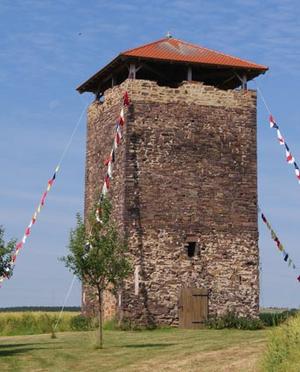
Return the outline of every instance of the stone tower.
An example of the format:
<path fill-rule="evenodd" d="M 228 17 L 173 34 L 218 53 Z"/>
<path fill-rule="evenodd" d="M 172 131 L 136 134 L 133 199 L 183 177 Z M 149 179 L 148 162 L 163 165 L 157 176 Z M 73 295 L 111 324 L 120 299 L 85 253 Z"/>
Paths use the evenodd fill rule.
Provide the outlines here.
<path fill-rule="evenodd" d="M 122 143 L 118 149 L 109 194 L 112 200 L 115 220 L 128 242 L 129 252 L 134 269 L 116 299 L 107 293 L 105 316 L 110 317 L 115 314 L 135 323 L 179 325 L 186 327 L 199 327 L 207 317 L 219 316 L 229 311 L 245 316 L 257 317 L 259 308 L 259 262 L 257 216 L 256 91 L 247 90 L 247 82 L 266 71 L 267 67 L 168 37 L 122 53 L 79 87 L 78 92 L 93 92 L 96 98 L 88 110 L 85 207 L 85 214 L 89 211 L 93 203 L 99 196 L 106 170 L 103 161 L 110 152 L 114 128 L 120 109 L 123 94 L 127 90 L 131 104 L 126 111 Z M 94 308 L 89 288 L 83 288 L 83 310 L 88 313 Z"/>

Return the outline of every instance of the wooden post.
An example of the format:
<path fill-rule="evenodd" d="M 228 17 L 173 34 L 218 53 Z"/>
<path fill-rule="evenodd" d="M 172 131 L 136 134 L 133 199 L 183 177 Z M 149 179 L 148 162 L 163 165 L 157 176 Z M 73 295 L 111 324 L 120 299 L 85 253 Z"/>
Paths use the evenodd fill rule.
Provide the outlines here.
<path fill-rule="evenodd" d="M 242 77 L 237 73 L 235 71 L 235 74 L 240 81 L 241 83 L 241 89 L 243 90 L 247 90 L 247 76 L 245 73 Z"/>
<path fill-rule="evenodd" d="M 190 66 L 188 66 L 187 75 L 187 81 L 192 81 L 192 67 Z"/>
<path fill-rule="evenodd" d="M 248 76 L 244 75 L 242 77 L 242 88 L 243 90 L 247 90 L 247 77 Z"/>
<path fill-rule="evenodd" d="M 129 78 L 131 79 L 135 79 L 136 77 L 136 65 L 134 63 L 130 63 L 129 68 Z"/>
<path fill-rule="evenodd" d="M 103 96 L 103 93 L 99 91 L 98 90 L 95 94 L 95 101 L 100 101 Z"/>

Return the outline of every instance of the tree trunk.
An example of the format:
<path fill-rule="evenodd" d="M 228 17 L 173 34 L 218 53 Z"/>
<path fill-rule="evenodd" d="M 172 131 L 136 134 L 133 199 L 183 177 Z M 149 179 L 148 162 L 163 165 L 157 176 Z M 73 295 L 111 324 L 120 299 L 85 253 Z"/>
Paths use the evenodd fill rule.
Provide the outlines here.
<path fill-rule="evenodd" d="M 99 331 L 98 337 L 98 341 L 99 347 L 101 350 L 103 347 L 103 308 L 102 310 L 103 306 L 102 290 L 100 289 L 98 289 L 98 309 L 99 323 L 99 327 L 98 331 Z"/>
<path fill-rule="evenodd" d="M 118 327 L 120 328 L 123 322 L 123 310 L 122 297 L 122 293 L 120 289 L 118 292 Z"/>

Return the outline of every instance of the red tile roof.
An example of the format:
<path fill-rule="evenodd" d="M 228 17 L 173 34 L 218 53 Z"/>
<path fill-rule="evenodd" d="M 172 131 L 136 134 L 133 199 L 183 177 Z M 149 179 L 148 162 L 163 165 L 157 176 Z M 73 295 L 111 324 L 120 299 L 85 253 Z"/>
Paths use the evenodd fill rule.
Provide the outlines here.
<path fill-rule="evenodd" d="M 104 90 L 108 88 L 111 83 L 109 80 L 115 71 L 120 71 L 120 67 L 131 61 L 134 61 L 138 59 L 155 62 L 173 63 L 177 65 L 186 63 L 192 64 L 199 69 L 211 70 L 215 70 L 215 82 L 205 81 L 210 84 L 224 84 L 228 81 L 227 88 L 232 89 L 240 85 L 240 81 L 236 76 L 233 80 L 231 70 L 235 70 L 240 73 L 244 70 L 247 76 L 248 81 L 267 71 L 268 67 L 212 50 L 173 38 L 166 37 L 166 38 L 129 50 L 123 52 L 77 88 L 80 93 L 87 91 L 94 92 L 99 91 L 100 88 Z"/>
<path fill-rule="evenodd" d="M 268 67 L 235 57 L 186 42 L 173 38 L 166 38 L 126 51 L 120 54 L 122 56 L 142 58 L 169 61 L 173 61 L 191 63 L 210 65 L 215 65 L 240 68 L 253 69 L 264 71 L 268 70 Z"/>

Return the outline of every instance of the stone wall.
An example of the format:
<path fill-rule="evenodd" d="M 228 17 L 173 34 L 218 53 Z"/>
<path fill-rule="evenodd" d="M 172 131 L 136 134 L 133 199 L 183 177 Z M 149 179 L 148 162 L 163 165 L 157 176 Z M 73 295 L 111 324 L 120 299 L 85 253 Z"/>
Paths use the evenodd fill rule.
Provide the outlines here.
<path fill-rule="evenodd" d="M 178 297 L 181 288 L 190 286 L 209 289 L 209 315 L 220 315 L 229 310 L 234 310 L 241 315 L 257 316 L 259 300 L 258 265 L 257 198 L 256 139 L 256 93 L 252 91 L 224 91 L 198 83 L 184 83 L 177 89 L 158 86 L 155 82 L 139 80 L 127 80 L 120 85 L 106 91 L 104 104 L 95 103 L 89 108 L 86 183 L 86 214 L 102 186 L 104 174 L 103 161 L 110 151 L 114 124 L 119 113 L 122 94 L 127 90 L 132 103 L 128 111 L 123 142 L 119 149 L 110 192 L 113 200 L 115 219 L 128 240 L 130 255 L 134 267 L 139 266 L 139 290 L 137 295 L 133 273 L 126 282 L 122 294 L 122 312 L 124 317 L 143 323 L 178 324 Z M 190 238 L 198 242 L 199 252 L 193 257 L 188 257 L 185 247 L 186 241 Z M 111 298 L 109 309 L 111 315 L 115 308 L 115 303 Z M 87 310 L 92 301 L 85 301 Z"/>
<path fill-rule="evenodd" d="M 88 109 L 87 128 L 86 170 L 85 179 L 85 209 L 84 214 L 86 220 L 94 205 L 99 198 L 107 168 L 104 165 L 104 160 L 107 159 L 112 148 L 115 129 L 115 125 L 119 116 L 122 103 L 122 90 L 116 90 L 106 99 L 104 103 L 97 102 L 93 102 Z M 124 234 L 123 224 L 124 218 L 123 219 L 125 205 L 124 202 L 124 193 L 125 187 L 123 182 L 125 169 L 125 146 L 123 143 L 118 148 L 116 154 L 116 162 L 114 163 L 112 185 L 110 195 L 114 209 L 114 218 L 119 226 L 120 234 Z M 84 284 L 82 291 L 82 310 L 85 315 L 97 315 L 96 298 L 94 291 Z M 107 319 L 114 317 L 116 310 L 116 300 L 108 291 L 104 296 L 104 318 Z"/>

